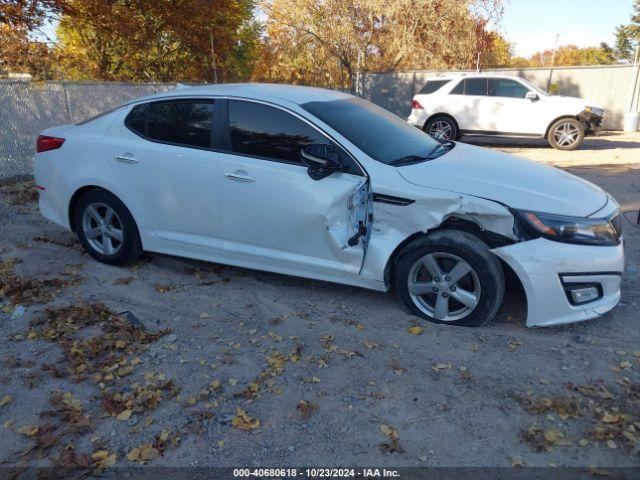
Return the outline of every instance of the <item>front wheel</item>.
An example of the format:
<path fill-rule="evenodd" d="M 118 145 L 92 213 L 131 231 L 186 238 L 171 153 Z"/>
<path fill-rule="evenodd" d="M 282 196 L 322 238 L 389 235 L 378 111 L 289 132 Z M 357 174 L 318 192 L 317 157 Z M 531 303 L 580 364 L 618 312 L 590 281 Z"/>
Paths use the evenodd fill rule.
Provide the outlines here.
<path fill-rule="evenodd" d="M 417 240 L 408 246 L 398 259 L 395 270 L 395 287 L 400 300 L 410 312 L 431 322 L 465 326 L 478 326 L 492 319 L 501 305 L 504 295 L 504 275 L 499 261 L 490 251 L 488 245 L 469 233 L 452 230 L 442 230 Z"/>
<path fill-rule="evenodd" d="M 564 118 L 555 122 L 551 127 L 549 131 L 548 138 L 549 144 L 554 148 L 560 150 L 569 151 L 574 150 L 582 144 L 585 134 L 585 128 L 581 122 L 574 118 Z"/>

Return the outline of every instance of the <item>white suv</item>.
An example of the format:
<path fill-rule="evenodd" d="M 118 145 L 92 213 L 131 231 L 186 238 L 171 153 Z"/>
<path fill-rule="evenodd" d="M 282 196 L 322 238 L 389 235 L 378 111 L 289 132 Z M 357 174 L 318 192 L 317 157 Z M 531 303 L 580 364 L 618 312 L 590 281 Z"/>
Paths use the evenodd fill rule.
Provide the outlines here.
<path fill-rule="evenodd" d="M 551 96 L 519 77 L 482 74 L 435 77 L 427 81 L 420 93 L 414 96 L 408 122 L 422 129 L 439 140 L 456 139 L 465 134 L 478 135 L 492 135 L 547 138 L 552 147 L 562 150 L 573 150 L 580 146 L 586 134 L 592 133 L 600 127 L 604 112 L 603 108 L 590 101 L 575 97 Z"/>

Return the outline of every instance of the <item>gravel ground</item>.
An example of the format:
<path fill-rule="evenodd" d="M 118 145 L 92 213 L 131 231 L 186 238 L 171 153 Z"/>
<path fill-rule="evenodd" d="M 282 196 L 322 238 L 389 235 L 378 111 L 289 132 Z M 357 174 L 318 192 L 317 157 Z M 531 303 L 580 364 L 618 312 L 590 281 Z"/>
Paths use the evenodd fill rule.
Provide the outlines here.
<path fill-rule="evenodd" d="M 403 312 L 391 294 L 153 254 L 124 269 L 99 264 L 82 252 L 73 235 L 40 218 L 28 182 L 0 185 L 0 362 L 0 459 L 11 469 L 31 465 L 78 465 L 93 471 L 142 463 L 154 466 L 498 466 L 591 466 L 592 472 L 616 466 L 637 466 L 640 443 L 640 331 L 637 327 L 640 296 L 639 250 L 640 229 L 624 224 L 628 259 L 622 302 L 612 313 L 591 322 L 555 328 L 526 329 L 524 325 L 525 298 L 514 289 L 492 324 L 475 329 L 428 324 Z M 590 139 L 576 152 L 556 152 L 535 141 L 473 140 L 478 143 L 558 165 L 604 187 L 619 200 L 624 209 L 640 209 L 640 135 L 611 134 Z M 124 310 L 132 312 L 145 329 L 113 315 Z"/>

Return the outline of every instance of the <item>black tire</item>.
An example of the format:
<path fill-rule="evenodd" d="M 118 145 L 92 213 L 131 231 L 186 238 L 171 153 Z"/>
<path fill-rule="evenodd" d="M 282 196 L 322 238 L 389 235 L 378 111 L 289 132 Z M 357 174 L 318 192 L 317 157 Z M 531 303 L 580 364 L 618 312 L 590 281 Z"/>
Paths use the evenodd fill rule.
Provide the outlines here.
<path fill-rule="evenodd" d="M 396 262 L 394 274 L 394 284 L 398 297 L 409 312 L 431 322 L 463 326 L 479 326 L 492 319 L 498 310 L 504 297 L 505 285 L 503 270 L 498 259 L 484 242 L 469 233 L 453 230 L 442 230 L 420 238 L 405 247 Z M 437 319 L 416 304 L 409 291 L 409 279 L 417 262 L 430 254 L 457 257 L 472 268 L 473 272 L 462 278 L 460 282 L 479 282 L 479 299 L 476 294 L 476 305 L 472 308 L 464 305 L 453 298 L 454 294 L 447 289 L 456 288 L 449 286 L 434 294 L 430 292 L 421 297 L 426 303 L 441 296 L 450 297 L 446 305 L 458 304 L 469 310 L 463 318 L 445 320 Z M 438 260 L 443 274 L 448 274 L 443 260 Z M 461 289 L 458 282 L 455 283 Z"/>
<path fill-rule="evenodd" d="M 585 128 L 581 121 L 574 118 L 562 118 L 551 125 L 547 138 L 550 145 L 555 149 L 566 151 L 571 151 L 577 149 L 583 142 L 585 135 Z M 565 127 L 571 131 L 571 140 L 563 140 L 563 130 Z"/>
<path fill-rule="evenodd" d="M 74 225 L 79 239 L 85 250 L 98 261 L 111 265 L 126 265 L 136 260 L 142 254 L 142 246 L 138 228 L 131 214 L 122 201 L 108 191 L 100 189 L 95 189 L 84 194 L 77 203 L 74 213 Z M 115 214 L 114 228 L 120 226 L 122 241 L 110 240 L 114 252 L 110 254 L 99 251 L 95 248 L 95 243 L 103 243 L 104 239 L 100 236 L 92 240 L 87 237 L 87 232 L 82 221 L 86 211 L 89 216 L 89 207 L 100 205 L 97 209 L 106 212 L 106 207 L 110 208 Z M 98 227 L 90 229 L 95 231 Z"/>
<path fill-rule="evenodd" d="M 427 121 L 427 122 L 424 126 L 424 131 L 430 135 L 437 140 L 441 141 L 448 140 L 457 140 L 459 137 L 459 129 L 457 124 L 454 119 L 446 115 L 436 115 Z M 439 124 L 446 125 L 449 129 L 447 133 L 442 136 L 438 137 L 437 135 L 432 134 L 432 130 Z"/>

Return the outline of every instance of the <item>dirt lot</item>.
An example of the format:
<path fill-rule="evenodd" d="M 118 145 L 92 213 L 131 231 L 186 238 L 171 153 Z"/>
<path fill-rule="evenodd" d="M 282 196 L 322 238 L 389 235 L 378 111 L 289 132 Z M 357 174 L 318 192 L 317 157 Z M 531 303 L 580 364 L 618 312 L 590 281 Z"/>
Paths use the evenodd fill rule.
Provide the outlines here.
<path fill-rule="evenodd" d="M 154 466 L 369 466 L 589 466 L 594 474 L 615 466 L 638 466 L 640 443 L 640 331 L 638 324 L 640 293 L 640 229 L 624 224 L 628 258 L 622 304 L 605 317 L 582 324 L 546 329 L 524 328 L 525 298 L 513 291 L 492 324 L 474 329 L 427 324 L 403 312 L 391 294 L 152 254 L 127 269 L 100 265 L 82 252 L 74 236 L 40 218 L 29 184 L 6 184 L 0 187 L 0 425 L 0 460 L 13 469 L 28 465 L 78 465 L 91 471 L 143 463 Z M 589 140 L 579 152 L 555 152 L 539 142 L 473 141 L 560 166 L 608 189 L 626 209 L 640 209 L 640 135 L 613 134 Z M 129 310 L 144 324 L 144 330 L 112 314 Z"/>

